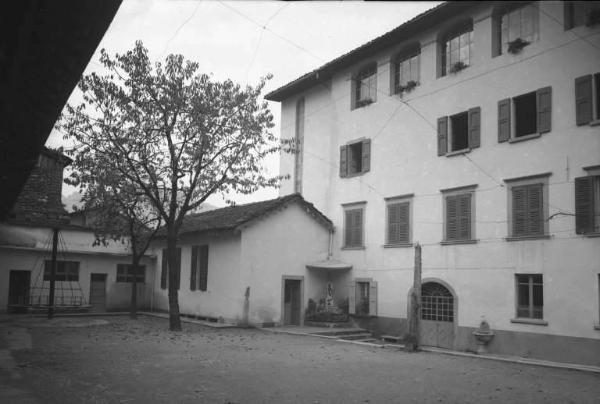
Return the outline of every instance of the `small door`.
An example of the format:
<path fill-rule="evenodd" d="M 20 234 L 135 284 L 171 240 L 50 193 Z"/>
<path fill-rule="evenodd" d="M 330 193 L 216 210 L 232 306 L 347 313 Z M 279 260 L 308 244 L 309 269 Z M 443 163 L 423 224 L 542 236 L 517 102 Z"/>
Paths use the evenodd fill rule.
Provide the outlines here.
<path fill-rule="evenodd" d="M 301 325 L 301 280 L 296 280 L 286 279 L 284 283 L 284 325 Z"/>
<path fill-rule="evenodd" d="M 9 276 L 9 277 L 8 305 L 29 305 L 29 295 L 31 271 L 25 270 L 11 270 Z"/>
<path fill-rule="evenodd" d="M 441 284 L 433 282 L 429 282 L 422 285 L 421 298 L 421 320 L 419 325 L 420 345 L 433 346 L 443 348 L 453 348 L 454 336 L 454 323 L 455 319 L 454 306 L 454 298 L 450 291 Z"/>
<path fill-rule="evenodd" d="M 92 273 L 90 281 L 90 312 L 102 312 L 106 311 L 106 274 L 98 274 Z"/>

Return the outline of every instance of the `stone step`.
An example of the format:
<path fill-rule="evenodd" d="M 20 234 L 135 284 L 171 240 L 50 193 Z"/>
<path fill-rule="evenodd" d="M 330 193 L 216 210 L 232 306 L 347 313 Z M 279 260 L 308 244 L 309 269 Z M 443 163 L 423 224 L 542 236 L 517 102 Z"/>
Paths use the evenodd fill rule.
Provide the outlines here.
<path fill-rule="evenodd" d="M 382 335 L 381 338 L 384 342 L 398 343 L 399 344 L 403 339 L 402 337 L 398 336 L 386 335 Z"/>
<path fill-rule="evenodd" d="M 339 339 L 350 340 L 356 340 L 373 339 L 372 335 L 369 333 L 357 333 L 355 334 L 349 334 L 339 335 Z"/>
<path fill-rule="evenodd" d="M 316 335 L 331 336 L 341 336 L 357 334 L 362 334 L 369 333 L 367 330 L 359 328 L 335 328 L 330 331 L 323 331 L 312 333 Z"/>

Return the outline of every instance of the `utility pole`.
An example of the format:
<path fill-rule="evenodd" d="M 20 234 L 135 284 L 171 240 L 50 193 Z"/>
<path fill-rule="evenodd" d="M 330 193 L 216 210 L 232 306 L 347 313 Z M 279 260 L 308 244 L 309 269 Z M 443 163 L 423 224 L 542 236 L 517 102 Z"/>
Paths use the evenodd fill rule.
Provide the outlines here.
<path fill-rule="evenodd" d="M 419 346 L 419 319 L 421 296 L 421 280 L 422 274 L 421 247 L 418 242 L 415 246 L 414 269 L 414 274 L 413 287 L 411 295 L 411 300 L 409 324 L 409 333 L 407 343 L 407 347 L 409 350 L 416 351 Z"/>
<path fill-rule="evenodd" d="M 58 227 L 53 229 L 53 243 L 51 261 L 50 285 L 49 287 L 48 310 L 47 315 L 48 319 L 52 319 L 54 314 L 54 307 L 55 285 L 55 281 L 57 266 L 57 255 L 58 237 L 59 231 Z"/>

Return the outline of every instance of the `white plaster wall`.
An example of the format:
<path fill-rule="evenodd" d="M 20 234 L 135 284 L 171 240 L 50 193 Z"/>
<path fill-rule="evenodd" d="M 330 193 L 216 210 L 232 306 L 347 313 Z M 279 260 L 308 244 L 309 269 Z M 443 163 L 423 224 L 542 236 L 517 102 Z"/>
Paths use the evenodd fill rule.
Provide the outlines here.
<path fill-rule="evenodd" d="M 311 217 L 298 204 L 292 204 L 281 210 L 272 213 L 242 230 L 241 264 L 243 269 L 242 274 L 242 285 L 250 287 L 250 321 L 255 323 L 282 322 L 282 276 L 304 276 L 303 313 L 309 298 L 319 296 L 324 286 L 325 277 L 305 268 L 305 264 L 327 258 L 329 238 L 328 230 Z"/>
<path fill-rule="evenodd" d="M 242 318 L 243 310 L 245 287 L 241 279 L 242 268 L 240 262 L 241 240 L 240 235 L 228 234 L 224 235 L 186 235 L 181 237 L 181 242 L 177 245 L 181 246 L 181 271 L 179 295 L 180 313 L 216 318 L 221 317 L 233 322 Z M 191 257 L 191 251 L 193 245 L 209 245 L 209 256 L 207 282 L 207 291 L 198 290 L 190 291 Z M 154 307 L 163 310 L 168 310 L 168 289 L 160 289 L 161 264 L 162 260 L 162 248 L 166 248 L 166 242 L 161 245 L 157 243 L 154 249 L 157 256 L 157 265 L 155 280 Z"/>
<path fill-rule="evenodd" d="M 304 196 L 333 220 L 336 227 L 334 256 L 354 264 L 354 277 L 371 277 L 379 282 L 379 316 L 406 317 L 406 298 L 412 282 L 413 250 L 383 248 L 385 233 L 385 197 L 413 193 L 413 240 L 423 244 L 423 276 L 440 278 L 452 286 L 459 297 L 459 326 L 477 326 L 483 314 L 495 328 L 509 330 L 600 338 L 600 333 L 592 327 L 598 320 L 598 274 L 600 270 L 600 240 L 576 235 L 574 216 L 558 216 L 549 221 L 550 240 L 507 242 L 507 190 L 502 180 L 549 172 L 549 216 L 559 211 L 574 213 L 574 177 L 586 175 L 582 167 L 600 164 L 600 130 L 596 127 L 576 127 L 575 122 L 574 78 L 600 71 L 600 28 L 579 27 L 570 31 L 563 31 L 562 2 L 542 2 L 539 18 L 540 40 L 525 48 L 520 55 L 506 54 L 491 58 L 491 7 L 484 5 L 474 12 L 474 55 L 472 65 L 460 73 L 436 78 L 436 39 L 439 27 L 416 38 L 422 45 L 420 86 L 400 99 L 390 95 L 390 57 L 403 43 L 370 59 L 378 62 L 378 94 L 376 102 L 364 108 L 350 110 L 350 75 L 360 64 L 334 75 L 330 90 L 321 86 L 305 92 L 307 120 L 305 135 Z M 499 100 L 520 95 L 547 86 L 552 86 L 552 130 L 539 138 L 511 144 L 497 142 L 497 104 Z M 475 199 L 477 244 L 441 246 L 443 228 L 442 189 L 477 184 Z M 464 156 L 437 157 L 436 119 L 477 106 L 481 107 L 481 146 Z M 544 316 L 548 326 L 516 324 L 509 322 L 515 315 L 515 273 L 544 273 Z M 372 139 L 371 171 L 355 178 L 339 179 L 339 146 L 362 137 Z M 365 250 L 342 251 L 343 203 L 366 201 Z M 282 137 L 293 136 L 295 98 L 282 102 Z M 293 173 L 293 156 L 282 156 L 281 169 Z M 289 184 L 283 184 L 281 195 L 291 192 Z"/>

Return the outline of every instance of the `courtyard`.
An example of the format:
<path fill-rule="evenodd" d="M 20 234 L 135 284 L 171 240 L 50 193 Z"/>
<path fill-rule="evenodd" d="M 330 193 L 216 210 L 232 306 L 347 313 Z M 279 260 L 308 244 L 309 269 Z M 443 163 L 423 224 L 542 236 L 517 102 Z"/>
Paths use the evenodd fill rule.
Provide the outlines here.
<path fill-rule="evenodd" d="M 481 403 L 597 403 L 600 398 L 600 374 L 422 352 L 408 353 L 395 348 L 380 348 L 306 336 L 282 334 L 259 329 L 214 328 L 184 322 L 182 332 L 168 332 L 166 319 L 141 316 L 136 321 L 123 316 L 44 319 L 29 317 L 4 317 L 0 323 L 0 403 L 21 403 Z"/>

